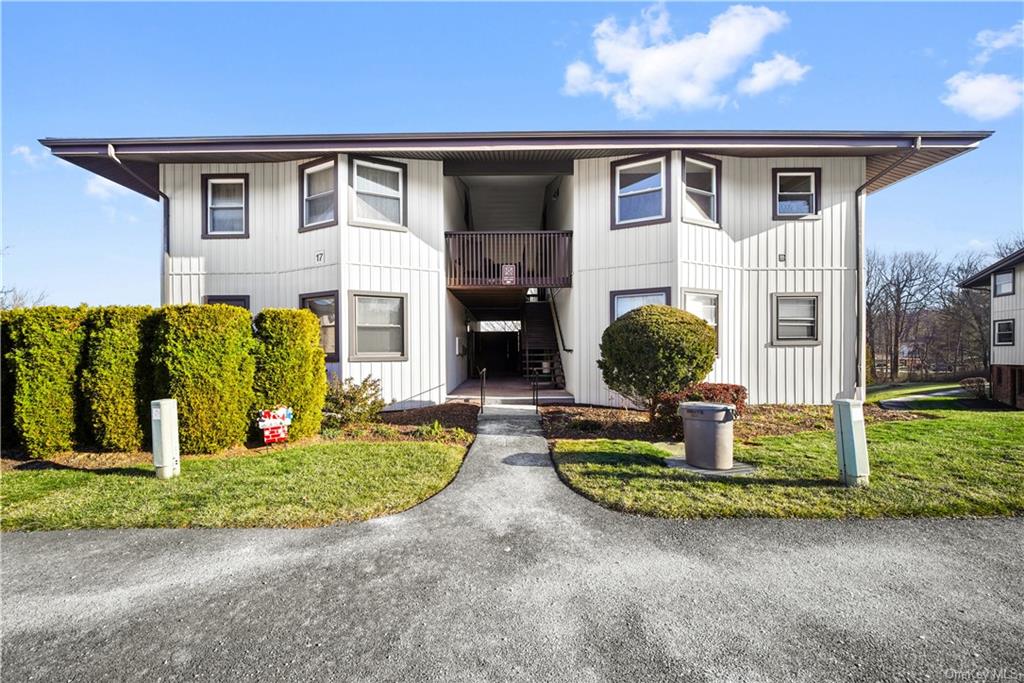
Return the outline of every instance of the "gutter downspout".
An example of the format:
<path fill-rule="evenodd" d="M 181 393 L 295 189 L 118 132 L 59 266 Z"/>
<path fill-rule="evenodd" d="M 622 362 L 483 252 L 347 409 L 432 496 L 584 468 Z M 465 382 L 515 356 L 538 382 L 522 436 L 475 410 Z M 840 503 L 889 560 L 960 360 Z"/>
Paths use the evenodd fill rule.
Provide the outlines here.
<path fill-rule="evenodd" d="M 855 364 L 856 370 L 854 392 L 854 397 L 864 401 L 866 393 L 866 381 L 864 352 L 866 345 L 866 316 L 864 290 L 865 280 L 863 272 L 865 257 L 864 222 L 864 212 L 861 208 L 861 202 L 866 200 L 866 189 L 875 182 L 897 168 L 922 148 L 922 136 L 917 136 L 914 140 L 913 146 L 898 159 L 858 187 L 855 191 L 856 274 L 856 334 L 858 342 L 855 354 Z"/>
<path fill-rule="evenodd" d="M 141 184 L 154 192 L 160 197 L 163 211 L 163 257 L 161 261 L 161 304 L 167 303 L 166 293 L 167 279 L 167 261 L 170 255 L 170 215 L 169 211 L 170 197 L 156 187 L 152 185 L 123 163 L 118 157 L 113 144 L 107 144 L 107 156 L 121 167 L 124 171 Z"/>

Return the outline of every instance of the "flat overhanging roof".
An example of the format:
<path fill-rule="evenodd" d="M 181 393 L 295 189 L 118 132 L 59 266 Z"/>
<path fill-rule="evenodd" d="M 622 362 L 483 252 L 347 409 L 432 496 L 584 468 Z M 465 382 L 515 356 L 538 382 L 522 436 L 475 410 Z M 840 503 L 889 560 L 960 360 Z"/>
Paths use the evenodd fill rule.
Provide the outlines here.
<path fill-rule="evenodd" d="M 331 153 L 362 153 L 401 158 L 449 161 L 542 162 L 638 154 L 670 148 L 730 156 L 764 157 L 777 156 L 863 156 L 867 158 L 866 176 L 871 179 L 920 142 L 920 149 L 899 166 L 873 181 L 866 190 L 871 193 L 974 148 L 993 133 L 989 131 L 551 131 L 305 135 L 121 138 L 44 138 L 39 141 L 55 155 L 155 200 L 160 164 L 267 162 L 307 159 Z"/>

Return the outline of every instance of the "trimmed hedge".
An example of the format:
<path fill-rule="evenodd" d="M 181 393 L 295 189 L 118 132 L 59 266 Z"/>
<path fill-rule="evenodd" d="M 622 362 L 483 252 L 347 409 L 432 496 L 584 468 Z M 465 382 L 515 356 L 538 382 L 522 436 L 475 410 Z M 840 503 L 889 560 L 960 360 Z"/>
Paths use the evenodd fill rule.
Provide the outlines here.
<path fill-rule="evenodd" d="M 603 333 L 600 346 L 601 357 L 597 362 L 605 383 L 609 388 L 648 410 L 649 420 L 654 421 L 659 398 L 663 394 L 677 392 L 704 379 L 711 372 L 716 352 L 716 337 L 713 328 L 700 318 L 683 310 L 663 305 L 645 305 L 631 311 L 611 323 Z"/>
<path fill-rule="evenodd" d="M 696 401 L 712 403 L 723 403 L 735 405 L 737 414 L 741 415 L 745 412 L 748 393 L 746 387 L 737 384 L 717 383 L 701 383 L 694 384 L 680 392 L 662 395 L 659 399 L 657 411 L 657 427 L 660 432 L 679 438 L 683 437 L 682 418 L 677 414 L 680 403 L 690 401 Z"/>
<path fill-rule="evenodd" d="M 293 409 L 293 420 L 289 430 L 290 438 L 299 438 L 319 434 L 327 385 L 325 357 L 320 344 L 320 328 L 318 318 L 307 309 L 264 309 L 255 319 L 256 350 L 254 390 L 257 409 L 270 408 L 285 404 Z"/>
<path fill-rule="evenodd" d="M 112 451 L 137 451 L 143 449 L 150 436 L 149 402 L 154 398 L 150 352 L 155 321 L 154 309 L 146 306 L 90 308 L 86 320 L 85 360 L 81 378 L 81 390 L 92 442 L 98 449 Z"/>
<path fill-rule="evenodd" d="M 182 453 L 210 453 L 244 442 L 252 419 L 254 369 L 252 323 L 248 310 L 223 304 L 162 307 L 157 313 L 153 355 L 155 395 L 178 400 L 179 436 Z"/>
<path fill-rule="evenodd" d="M 30 457 L 40 457 L 72 449 L 81 434 L 77 379 L 80 368 L 85 330 L 86 307 L 42 306 L 3 312 L 4 367 L 3 392 L 8 399 L 12 420 L 9 426 L 18 442 Z"/>

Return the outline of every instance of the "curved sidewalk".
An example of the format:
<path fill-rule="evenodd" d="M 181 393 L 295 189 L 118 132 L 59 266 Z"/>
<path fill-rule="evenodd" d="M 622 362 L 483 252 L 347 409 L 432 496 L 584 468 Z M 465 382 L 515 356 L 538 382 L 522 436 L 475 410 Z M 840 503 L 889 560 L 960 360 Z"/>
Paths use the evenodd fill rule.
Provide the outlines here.
<path fill-rule="evenodd" d="M 440 494 L 406 513 L 358 524 L 308 530 L 137 530 L 2 535 L 3 671 L 5 680 L 196 679 L 289 680 L 729 680 L 941 679 L 1003 669 L 1024 676 L 1024 579 L 1024 519 L 841 521 L 729 520 L 693 522 L 639 518 L 605 510 L 567 490 L 555 476 L 536 416 L 528 410 L 490 408 L 480 421 L 480 433 L 456 480 Z"/>

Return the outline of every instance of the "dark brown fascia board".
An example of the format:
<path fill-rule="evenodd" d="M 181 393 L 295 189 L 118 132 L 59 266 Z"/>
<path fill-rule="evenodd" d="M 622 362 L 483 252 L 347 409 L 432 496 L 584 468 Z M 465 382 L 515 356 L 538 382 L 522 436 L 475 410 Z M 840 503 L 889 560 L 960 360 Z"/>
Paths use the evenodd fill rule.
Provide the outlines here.
<path fill-rule="evenodd" d="M 1010 254 L 968 278 L 958 283 L 958 287 L 975 289 L 978 288 L 988 289 L 991 285 L 990 280 L 992 274 L 999 271 L 1011 268 L 1024 263 L 1024 247 Z"/>
<path fill-rule="evenodd" d="M 920 136 L 923 146 L 956 147 L 974 146 L 991 135 L 992 131 L 524 131 L 520 132 L 348 134 L 336 135 L 277 135 L 131 138 L 44 138 L 38 141 L 59 156 L 106 155 L 108 145 L 114 145 L 119 155 L 137 154 L 227 152 L 304 152 L 314 153 L 340 151 L 420 149 L 440 147 L 457 149 L 478 146 L 516 146 L 560 147 L 618 145 L 674 147 L 741 144 L 793 146 L 828 146 L 910 148 Z"/>

